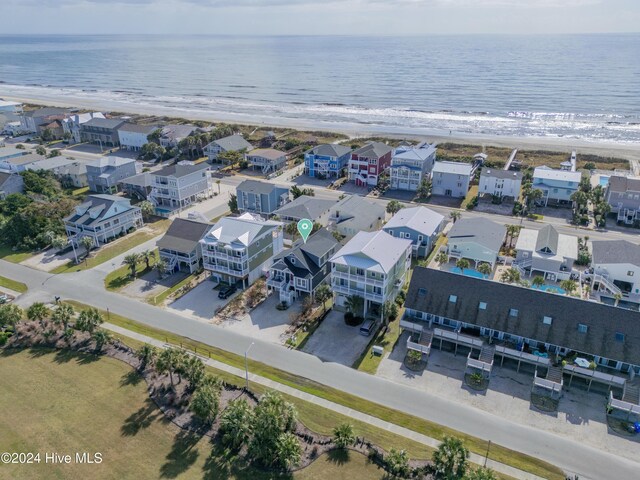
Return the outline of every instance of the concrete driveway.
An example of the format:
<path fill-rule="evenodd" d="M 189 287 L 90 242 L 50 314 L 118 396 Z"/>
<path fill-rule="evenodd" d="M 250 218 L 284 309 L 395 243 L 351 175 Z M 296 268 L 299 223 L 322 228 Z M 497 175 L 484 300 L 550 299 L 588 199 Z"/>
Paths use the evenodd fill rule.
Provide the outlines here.
<path fill-rule="evenodd" d="M 158 295 L 168 288 L 185 279 L 188 275 L 188 273 L 182 272 L 175 273 L 162 279 L 159 278 L 157 272 L 151 271 L 136 279 L 121 290 L 121 293 L 137 298 L 144 299 L 148 297 Z"/>
<path fill-rule="evenodd" d="M 169 311 L 201 321 L 205 320 L 210 321 L 214 316 L 217 310 L 227 304 L 234 296 L 224 300 L 218 299 L 218 291 L 213 289 L 217 284 L 213 281 L 206 279 L 185 295 L 170 304 L 167 308 Z"/>
<path fill-rule="evenodd" d="M 316 356 L 324 362 L 333 362 L 351 367 L 355 361 L 359 358 L 363 350 L 366 348 L 372 337 L 367 337 L 359 334 L 359 327 L 352 327 L 347 325 L 344 321 L 344 314 L 335 310 L 330 312 L 322 323 L 311 336 L 303 349 L 304 352 L 309 353 Z"/>
<path fill-rule="evenodd" d="M 63 255 L 57 255 L 57 251 L 52 248 L 50 248 L 29 258 L 20 263 L 29 267 L 48 272 L 56 268 L 67 264 L 75 258 L 73 251 L 71 251 Z M 78 258 L 84 258 L 85 250 L 81 247 L 77 249 Z"/>

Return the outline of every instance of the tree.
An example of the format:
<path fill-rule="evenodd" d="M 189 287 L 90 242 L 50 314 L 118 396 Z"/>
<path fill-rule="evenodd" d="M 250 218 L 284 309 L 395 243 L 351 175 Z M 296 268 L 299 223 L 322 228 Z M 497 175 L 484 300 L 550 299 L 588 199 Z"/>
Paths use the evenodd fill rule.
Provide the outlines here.
<path fill-rule="evenodd" d="M 507 240 L 506 244 L 510 249 L 513 245 L 513 241 L 515 237 L 520 231 L 522 227 L 519 225 L 506 225 L 507 235 Z"/>
<path fill-rule="evenodd" d="M 460 220 L 461 215 L 460 212 L 456 211 L 451 211 L 449 215 L 453 222 L 454 224 L 459 218 Z"/>
<path fill-rule="evenodd" d="M 155 263 L 154 267 L 157 272 L 158 272 L 158 276 L 161 277 L 165 274 L 168 268 L 168 264 L 164 259 L 160 258 L 159 258 L 157 262 Z"/>
<path fill-rule="evenodd" d="M 386 326 L 388 326 L 390 321 L 394 320 L 398 314 L 398 306 L 395 302 L 391 301 L 385 301 L 382 307 L 382 315 Z"/>
<path fill-rule="evenodd" d="M 498 480 L 498 478 L 492 469 L 484 467 L 479 467 L 470 471 L 464 478 L 466 480 Z"/>
<path fill-rule="evenodd" d="M 136 266 L 140 263 L 141 259 L 140 255 L 136 253 L 132 253 L 125 256 L 121 264 L 128 266 L 130 269 L 132 278 L 136 278 Z"/>
<path fill-rule="evenodd" d="M 72 134 L 69 132 L 64 132 L 63 137 L 63 141 L 64 139 L 65 143 L 69 143 L 70 139 L 72 138 Z"/>
<path fill-rule="evenodd" d="M 218 178 L 215 182 L 218 188 L 218 193 L 220 196 L 221 190 L 221 180 L 219 179 Z"/>
<path fill-rule="evenodd" d="M 519 283 L 521 279 L 520 273 L 517 269 L 513 267 L 503 271 L 501 275 L 500 280 L 504 283 Z"/>
<path fill-rule="evenodd" d="M 145 343 L 136 351 L 136 355 L 140 362 L 140 370 L 144 370 L 148 366 L 153 365 L 156 360 L 158 356 L 158 351 L 156 347 L 150 345 Z"/>
<path fill-rule="evenodd" d="M 174 385 L 174 381 L 173 377 L 174 373 L 178 374 L 181 367 L 182 357 L 181 352 L 175 348 L 166 348 L 161 351 L 156 361 L 156 368 L 159 373 L 169 373 L 171 385 Z"/>
<path fill-rule="evenodd" d="M 81 331 L 86 332 L 93 333 L 104 321 L 101 313 L 97 309 L 93 308 L 90 308 L 81 312 L 76 323 L 76 328 Z"/>
<path fill-rule="evenodd" d="M 541 199 L 544 195 L 541 189 L 532 189 L 527 196 L 526 205 L 527 205 L 527 209 L 531 209 L 535 203 L 536 202 Z"/>
<path fill-rule="evenodd" d="M 152 215 L 155 213 L 155 207 L 150 201 L 146 200 L 141 202 L 138 205 L 144 218 L 147 219 Z"/>
<path fill-rule="evenodd" d="M 435 261 L 440 265 L 442 265 L 448 262 L 450 260 L 449 259 L 448 255 L 444 252 L 439 252 L 435 257 Z"/>
<path fill-rule="evenodd" d="M 470 263 L 467 259 L 463 258 L 460 258 L 460 259 L 456 261 L 456 267 L 462 271 L 470 267 Z"/>
<path fill-rule="evenodd" d="M 316 301 L 322 304 L 323 308 L 323 315 L 326 311 L 326 302 L 332 298 L 333 294 L 331 288 L 328 283 L 322 283 L 316 290 L 315 295 Z"/>
<path fill-rule="evenodd" d="M 535 276 L 532 280 L 532 286 L 539 288 L 543 286 L 545 283 L 545 281 L 543 277 L 541 276 Z"/>
<path fill-rule="evenodd" d="M 68 239 L 65 237 L 61 235 L 56 235 L 51 241 L 51 247 L 56 250 L 60 250 L 66 247 L 68 243 Z"/>
<path fill-rule="evenodd" d="M 483 262 L 477 267 L 477 271 L 483 275 L 483 276 L 487 277 L 491 274 L 493 270 L 490 264 L 485 262 Z"/>
<path fill-rule="evenodd" d="M 26 314 L 28 319 L 32 321 L 37 321 L 42 322 L 45 318 L 49 316 L 50 310 L 46 307 L 44 303 L 40 302 L 36 302 L 27 308 Z"/>
<path fill-rule="evenodd" d="M 227 152 L 222 152 L 218 154 L 216 159 L 222 163 L 228 165 L 235 165 L 241 163 L 244 157 L 243 153 L 236 151 L 225 151 Z"/>
<path fill-rule="evenodd" d="M 432 184 L 429 180 L 425 179 L 423 179 L 417 191 L 417 195 L 419 199 L 424 200 L 430 197 L 431 196 L 432 188 Z"/>
<path fill-rule="evenodd" d="M 293 185 L 290 190 L 292 196 L 294 200 L 298 198 L 301 196 L 315 196 L 315 191 L 311 188 L 306 188 L 302 189 L 297 186 L 298 185 Z"/>
<path fill-rule="evenodd" d="M 14 304 L 5 304 L 0 306 L 0 327 L 13 327 L 22 320 L 23 313 L 21 308 Z"/>
<path fill-rule="evenodd" d="M 456 438 L 446 436 L 433 455 L 433 465 L 437 478 L 442 478 L 448 480 L 456 480 L 463 479 L 467 469 L 468 464 L 469 452 L 464 446 L 461 440 Z"/>
<path fill-rule="evenodd" d="M 202 385 L 196 389 L 192 396 L 189 406 L 189 410 L 198 418 L 207 424 L 211 424 L 217 417 L 219 409 L 219 399 L 220 391 L 211 385 Z"/>
<path fill-rule="evenodd" d="M 249 441 L 252 433 L 252 426 L 254 418 L 254 414 L 252 409 L 245 399 L 237 399 L 231 401 L 221 416 L 220 429 L 223 443 L 234 450 L 238 450 Z"/>
<path fill-rule="evenodd" d="M 237 213 L 239 212 L 237 200 L 237 196 L 234 194 L 230 194 L 228 204 L 229 208 L 232 213 Z"/>
<path fill-rule="evenodd" d="M 43 141 L 48 142 L 53 140 L 54 138 L 54 136 L 52 130 L 48 128 L 45 128 L 41 133 L 41 135 L 40 136 Z"/>
<path fill-rule="evenodd" d="M 349 312 L 351 312 L 355 317 L 363 315 L 364 303 L 364 299 L 360 296 L 356 295 L 352 295 L 346 298 L 345 306 Z"/>
<path fill-rule="evenodd" d="M 342 423 L 334 428 L 333 433 L 333 441 L 338 448 L 345 449 L 354 444 L 355 440 L 355 435 L 354 430 L 352 425 L 347 423 Z"/>
<path fill-rule="evenodd" d="M 253 424 L 254 435 L 249 445 L 249 456 L 262 465 L 269 466 L 281 464 L 289 459 L 281 455 L 285 452 L 279 452 L 279 437 L 284 433 L 293 431 L 297 421 L 297 413 L 295 407 L 283 399 L 280 393 L 270 390 L 262 396 L 254 411 L 255 417 Z"/>
<path fill-rule="evenodd" d="M 565 291 L 567 295 L 572 295 L 577 289 L 577 284 L 575 281 L 568 279 L 569 280 L 564 280 L 560 282 L 560 289 L 561 287 Z"/>
<path fill-rule="evenodd" d="M 48 158 L 53 158 L 61 155 L 61 153 L 59 149 L 55 149 L 51 150 L 48 156 Z"/>
<path fill-rule="evenodd" d="M 288 432 L 279 434 L 276 444 L 276 463 L 285 469 L 288 469 L 299 464 L 301 457 L 302 450 L 299 442 L 295 434 Z"/>
<path fill-rule="evenodd" d="M 385 458 L 386 463 L 389 470 L 392 475 L 402 477 L 406 477 L 409 472 L 409 458 L 408 454 L 405 449 L 400 450 L 394 449 L 396 448 L 391 448 L 390 452 Z"/>
<path fill-rule="evenodd" d="M 85 251 L 85 260 L 87 259 L 90 253 L 90 251 L 93 247 L 94 245 L 94 241 L 92 237 L 87 236 L 83 236 L 80 240 L 80 244 L 83 248 Z"/>
<path fill-rule="evenodd" d="M 102 329 L 97 329 L 92 333 L 91 337 L 93 341 L 94 341 L 96 345 L 95 349 L 97 352 L 101 352 L 104 346 L 111 342 L 113 337 L 112 337 L 111 333 L 106 330 Z"/>
<path fill-rule="evenodd" d="M 45 156 L 47 152 L 46 151 L 45 147 L 41 146 L 37 146 L 35 150 L 36 154 L 43 156 Z"/>
<path fill-rule="evenodd" d="M 72 306 L 68 304 L 62 303 L 56 307 L 51 316 L 51 320 L 52 320 L 54 324 L 63 326 L 63 330 L 67 330 L 69 323 L 74 316 L 75 312 Z"/>
<path fill-rule="evenodd" d="M 189 355 L 184 361 L 181 369 L 184 373 L 185 377 L 189 383 L 190 388 L 194 389 L 199 387 L 202 383 L 205 377 L 205 368 L 203 362 L 197 357 Z"/>
<path fill-rule="evenodd" d="M 145 267 L 147 271 L 150 270 L 151 266 L 150 267 L 150 262 L 155 259 L 155 253 L 147 249 L 140 254 L 140 261 L 144 261 L 145 263 Z"/>
<path fill-rule="evenodd" d="M 403 206 L 399 201 L 395 200 L 391 200 L 387 205 L 386 208 L 386 212 L 392 215 L 393 215 L 403 208 L 404 208 L 404 204 Z"/>

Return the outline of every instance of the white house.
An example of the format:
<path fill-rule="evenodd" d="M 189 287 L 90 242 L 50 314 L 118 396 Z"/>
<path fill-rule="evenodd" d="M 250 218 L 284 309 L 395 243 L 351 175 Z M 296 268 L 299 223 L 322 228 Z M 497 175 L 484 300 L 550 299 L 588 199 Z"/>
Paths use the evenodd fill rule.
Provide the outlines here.
<path fill-rule="evenodd" d="M 436 147 L 425 142 L 423 142 L 414 147 L 410 146 L 401 146 L 395 149 L 391 160 L 390 177 L 390 188 L 393 189 L 409 191 L 417 191 L 423 180 L 428 178 L 434 166 L 436 155 Z"/>
<path fill-rule="evenodd" d="M 560 234 L 551 224 L 539 229 L 521 229 L 516 245 L 517 254 L 514 264 L 531 275 L 535 272 L 543 273 L 544 278 L 553 281 L 565 280 L 570 278 L 574 262 L 578 259 L 578 237 L 571 235 Z"/>
<path fill-rule="evenodd" d="M 147 137 L 156 130 L 159 128 L 154 125 L 141 125 L 130 123 L 126 123 L 118 128 L 118 135 L 121 148 L 133 151 L 139 151 L 148 141 Z"/>
<path fill-rule="evenodd" d="M 488 263 L 493 267 L 496 262 L 506 234 L 506 228 L 505 226 L 483 218 L 465 218 L 457 220 L 448 234 L 447 253 L 449 257 L 456 259 L 464 258 L 474 261 L 476 266 L 484 262 Z"/>
<path fill-rule="evenodd" d="M 365 317 L 370 316 L 376 318 L 380 318 L 382 314 L 382 306 L 385 301 L 393 301 L 404 285 L 411 262 L 411 249 L 412 244 L 410 240 L 395 238 L 382 231 L 375 232 L 359 232 L 330 259 L 332 267 L 331 276 L 331 283 L 335 296 L 335 307 L 346 310 L 349 296 L 357 296 L 364 299 L 364 312 L 353 312 L 357 315 L 361 313 Z"/>
<path fill-rule="evenodd" d="M 608 241 L 592 241 L 590 246 L 592 257 L 591 266 L 594 274 L 591 278 L 592 292 L 601 297 L 615 298 L 616 295 L 621 295 L 625 300 L 640 304 L 640 246 L 625 240 L 610 240 Z"/>
<path fill-rule="evenodd" d="M 255 148 L 249 142 L 245 140 L 243 136 L 237 134 L 215 140 L 206 145 L 203 150 L 204 154 L 208 157 L 209 161 L 215 161 L 220 153 L 232 151 L 240 152 L 243 151 L 247 152 L 252 150 Z"/>
<path fill-rule="evenodd" d="M 209 172 L 208 174 L 209 164 L 198 164 L 182 163 L 167 166 L 155 172 L 150 172 L 151 178 L 151 189 L 148 199 L 156 208 L 156 213 L 161 216 L 168 216 L 189 206 L 197 200 L 210 197 L 212 193 Z"/>
<path fill-rule="evenodd" d="M 509 197 L 510 199 L 517 200 L 519 196 L 522 182 L 522 173 L 520 172 L 505 170 L 490 168 L 483 168 L 480 175 L 478 194 L 481 196 L 487 195 L 502 198 Z"/>
<path fill-rule="evenodd" d="M 469 186 L 474 170 L 473 165 L 466 163 L 441 161 L 443 162 L 435 162 L 432 172 L 432 194 L 460 198 L 466 197 Z"/>

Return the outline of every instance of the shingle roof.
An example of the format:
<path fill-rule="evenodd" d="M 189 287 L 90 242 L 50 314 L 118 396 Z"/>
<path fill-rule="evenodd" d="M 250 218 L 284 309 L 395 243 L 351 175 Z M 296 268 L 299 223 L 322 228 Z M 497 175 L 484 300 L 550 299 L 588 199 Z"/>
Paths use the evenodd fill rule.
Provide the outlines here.
<path fill-rule="evenodd" d="M 177 139 L 189 136 L 189 135 L 198 128 L 194 125 L 188 124 L 170 124 L 162 128 L 162 137 L 166 138 Z"/>
<path fill-rule="evenodd" d="M 444 216 L 423 206 L 409 208 L 404 208 L 398 211 L 384 226 L 384 230 L 406 227 L 426 236 L 431 236 L 436 232 L 444 220 Z"/>
<path fill-rule="evenodd" d="M 152 177 L 150 172 L 144 172 L 139 174 L 128 177 L 119 181 L 118 183 L 123 184 L 137 186 L 142 187 L 146 187 L 151 186 L 152 182 Z"/>
<path fill-rule="evenodd" d="M 256 149 L 251 151 L 246 154 L 254 157 L 262 157 L 274 161 L 286 155 L 286 153 L 278 150 L 269 148 L 263 149 Z"/>
<path fill-rule="evenodd" d="M 72 164 L 77 161 L 64 156 L 58 156 L 50 158 L 41 157 L 40 160 L 26 166 L 26 169 L 35 171 L 40 170 L 52 170 L 63 166 Z"/>
<path fill-rule="evenodd" d="M 471 164 L 459 162 L 454 162 L 442 161 L 440 162 L 435 162 L 433 169 L 433 173 L 446 173 L 460 175 L 470 175 L 473 167 Z"/>
<path fill-rule="evenodd" d="M 305 152 L 320 156 L 336 157 L 340 157 L 347 154 L 347 153 L 351 152 L 351 148 L 347 146 L 343 145 L 335 144 L 321 144 Z"/>
<path fill-rule="evenodd" d="M 592 264 L 631 264 L 640 267 L 640 246 L 625 240 L 612 240 L 608 241 L 591 241 L 592 257 Z"/>
<path fill-rule="evenodd" d="M 640 178 L 621 176 L 614 175 L 609 178 L 609 190 L 617 192 L 636 191 L 640 191 Z"/>
<path fill-rule="evenodd" d="M 289 217 L 299 220 L 304 218 L 314 220 L 330 210 L 331 207 L 337 203 L 337 200 L 318 199 L 310 196 L 302 195 L 291 202 L 286 204 L 275 211 L 274 214 L 285 217 Z"/>
<path fill-rule="evenodd" d="M 130 163 L 135 163 L 136 161 L 135 159 L 116 156 L 109 156 L 105 157 L 101 157 L 93 162 L 86 164 L 89 166 L 101 168 L 109 166 L 114 167 L 124 165 Z"/>
<path fill-rule="evenodd" d="M 481 177 L 489 177 L 501 179 L 508 179 L 521 180 L 523 175 L 521 172 L 491 168 L 483 168 L 481 172 Z"/>
<path fill-rule="evenodd" d="M 117 196 L 104 194 L 95 194 L 87 197 L 85 202 L 77 206 L 73 213 L 64 219 L 65 222 L 69 222 L 78 225 L 88 226 L 100 223 L 103 221 L 104 214 L 108 212 L 113 203 L 121 202 L 126 203 L 128 207 L 126 211 L 139 208 L 130 205 L 130 201 L 125 198 Z M 97 214 L 94 219 L 90 214 Z M 121 215 L 124 211 L 118 213 Z"/>
<path fill-rule="evenodd" d="M 163 237 L 156 243 L 159 249 L 171 250 L 183 253 L 190 253 L 197 247 L 198 243 L 204 236 L 212 225 L 188 219 L 177 218 L 172 223 Z"/>
<path fill-rule="evenodd" d="M 562 170 L 556 170 L 543 166 L 534 169 L 533 179 L 537 178 L 545 180 L 556 180 L 572 182 L 579 183 L 581 179 L 582 175 L 580 172 L 574 172 Z"/>
<path fill-rule="evenodd" d="M 384 143 L 380 142 L 371 142 L 352 152 L 352 155 L 360 156 L 368 158 L 379 158 L 393 151 L 393 149 L 389 146 Z"/>
<path fill-rule="evenodd" d="M 215 140 L 211 142 L 216 144 L 225 151 L 239 151 L 244 149 L 248 151 L 252 150 L 254 147 L 247 141 L 246 141 L 242 135 L 232 135 L 226 137 Z"/>
<path fill-rule="evenodd" d="M 34 153 L 28 153 L 25 155 L 5 159 L 5 161 L 13 165 L 24 165 L 43 160 L 47 157 Z"/>
<path fill-rule="evenodd" d="M 395 238 L 383 231 L 369 232 L 360 231 L 343 247 L 331 258 L 331 262 L 345 265 L 356 266 L 384 273 L 388 273 L 396 263 L 406 252 L 412 243 L 410 240 Z"/>
<path fill-rule="evenodd" d="M 375 202 L 363 198 L 357 195 L 349 195 L 341 200 L 331 208 L 331 212 L 339 212 L 340 216 L 338 224 L 343 225 L 348 223 L 350 228 L 357 230 L 368 230 L 370 226 L 385 218 L 385 210 L 383 206 Z"/>
<path fill-rule="evenodd" d="M 245 180 L 236 187 L 237 191 L 259 194 L 269 194 L 276 188 L 288 188 L 283 186 L 278 186 L 274 184 L 268 182 L 264 182 L 253 180 Z"/>
<path fill-rule="evenodd" d="M 126 121 L 124 119 L 116 118 L 93 118 L 81 125 L 86 126 L 90 126 L 102 128 L 112 129 L 116 129 Z"/>
<path fill-rule="evenodd" d="M 640 331 L 637 327 L 640 317 L 640 313 L 599 303 L 586 301 L 563 295 L 541 292 L 536 289 L 525 288 L 417 266 L 413 273 L 405 304 L 408 309 L 429 313 L 459 321 L 520 336 L 586 353 L 634 364 L 640 366 Z M 588 326 L 588 333 L 578 333 L 578 323 Z M 617 331 L 625 335 L 623 343 L 615 339 Z M 543 316 L 552 317 L 551 325 L 543 324 Z M 516 317 L 510 316 L 511 308 L 519 310 Z M 450 295 L 458 296 L 455 304 L 449 301 Z M 478 309 L 480 302 L 486 303 L 486 310 Z"/>
<path fill-rule="evenodd" d="M 41 117 L 55 115 L 61 115 L 65 114 L 69 111 L 65 108 L 51 107 L 46 107 L 38 109 L 23 112 L 23 116 L 34 117 Z"/>
<path fill-rule="evenodd" d="M 494 251 L 498 252 L 504 240 L 506 233 L 506 228 L 505 226 L 483 218 L 464 218 L 457 221 L 448 233 L 449 243 L 455 242 L 455 240 L 475 242 Z"/>
<path fill-rule="evenodd" d="M 166 166 L 159 170 L 154 172 L 149 172 L 153 175 L 158 176 L 172 176 L 178 178 L 180 178 L 195 172 L 208 169 L 209 165 L 206 163 L 201 163 L 199 164 L 191 164 L 193 165 L 185 164 L 181 165 L 177 164 Z"/>
<path fill-rule="evenodd" d="M 158 129 L 158 127 L 154 125 L 143 125 L 131 123 L 125 123 L 117 129 L 120 131 L 139 133 L 149 135 L 154 131 Z"/>
<path fill-rule="evenodd" d="M 274 264 L 279 261 L 290 270 L 298 277 L 314 276 L 323 265 L 318 265 L 311 259 L 310 255 L 320 258 L 339 246 L 339 242 L 334 238 L 332 234 L 325 229 L 320 229 L 309 237 L 305 244 L 301 239 L 295 243 L 292 248 L 284 251 L 274 257 Z M 295 263 L 291 262 L 291 257 L 295 257 Z"/>
<path fill-rule="evenodd" d="M 547 248 L 556 254 L 558 251 L 558 247 L 559 235 L 557 230 L 550 225 L 547 225 L 538 231 L 535 248 L 536 251 L 539 251 L 545 248 Z"/>
<path fill-rule="evenodd" d="M 0 172 L 0 187 L 8 180 L 11 175 L 14 175 L 11 173 Z"/>

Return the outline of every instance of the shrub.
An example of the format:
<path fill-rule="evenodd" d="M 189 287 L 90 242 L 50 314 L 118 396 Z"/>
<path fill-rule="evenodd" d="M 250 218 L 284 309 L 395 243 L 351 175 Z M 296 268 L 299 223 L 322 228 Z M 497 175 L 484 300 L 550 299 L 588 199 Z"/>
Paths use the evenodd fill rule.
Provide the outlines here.
<path fill-rule="evenodd" d="M 333 440 L 337 447 L 342 448 L 346 448 L 354 444 L 355 440 L 355 436 L 353 426 L 347 423 L 343 423 L 334 428 L 333 433 Z"/>

